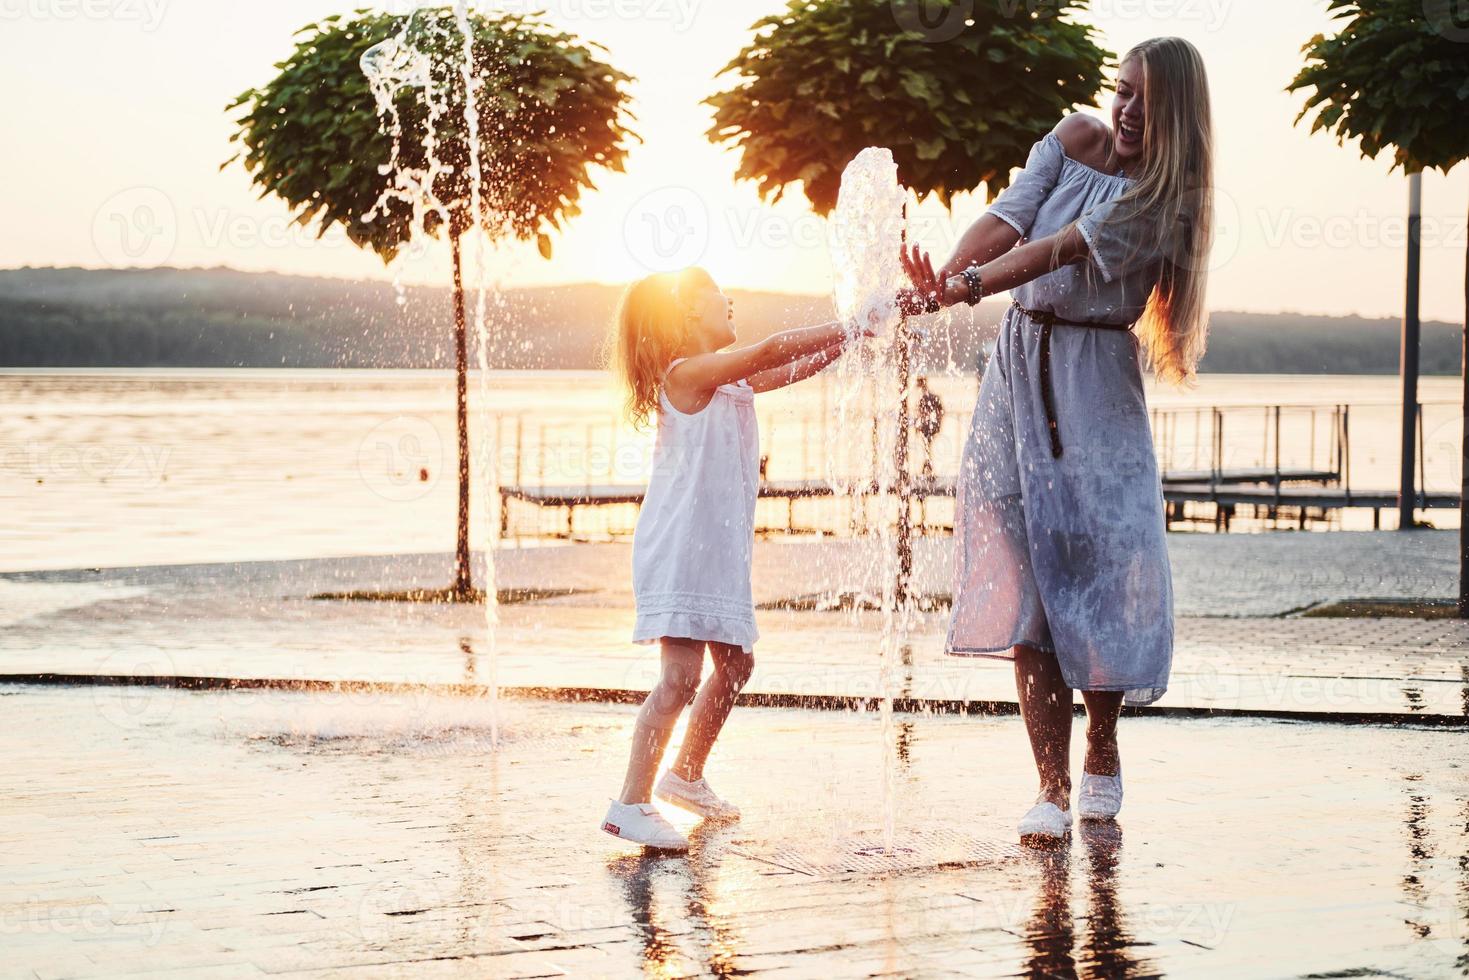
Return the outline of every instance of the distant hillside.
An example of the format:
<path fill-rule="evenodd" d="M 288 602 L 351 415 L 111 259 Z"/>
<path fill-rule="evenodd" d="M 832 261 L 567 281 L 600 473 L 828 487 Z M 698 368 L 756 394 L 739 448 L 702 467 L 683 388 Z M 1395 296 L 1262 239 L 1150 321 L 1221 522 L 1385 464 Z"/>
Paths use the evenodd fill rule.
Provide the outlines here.
<path fill-rule="evenodd" d="M 409 288 L 401 309 L 390 284 L 212 270 L 0 269 L 0 367 L 90 367 L 103 366 L 444 368 L 452 365 L 449 295 L 445 288 Z M 1220 312 L 1213 314 L 1210 345 L 1202 370 L 1239 373 L 1396 373 L 1399 325 L 1396 320 Z M 620 291 L 612 286 L 584 284 L 508 291 L 494 312 L 496 368 L 588 368 L 601 364 L 601 346 Z M 742 338 L 752 341 L 774 331 L 827 318 L 832 312 L 828 297 L 736 291 Z M 1423 328 L 1422 367 L 1425 374 L 1458 374 L 1460 326 L 1428 322 Z M 954 329 L 947 343 L 933 344 L 928 358 L 973 364 L 983 331 Z M 993 326 L 1005 306 L 997 301 L 963 313 L 977 326 Z"/>

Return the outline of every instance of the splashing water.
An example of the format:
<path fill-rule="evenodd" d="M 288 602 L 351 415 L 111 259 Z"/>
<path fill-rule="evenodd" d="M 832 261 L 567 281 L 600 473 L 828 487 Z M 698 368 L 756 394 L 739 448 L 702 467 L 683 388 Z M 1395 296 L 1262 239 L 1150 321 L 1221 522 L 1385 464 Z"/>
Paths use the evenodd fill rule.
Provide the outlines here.
<path fill-rule="evenodd" d="M 399 30 L 363 53 L 359 61 L 391 145 L 390 157 L 379 172 L 392 178 L 363 221 L 387 220 L 395 204 L 409 208 L 413 240 L 406 251 L 414 251 L 429 215 L 434 214 L 444 228 L 451 228 L 455 206 L 467 209 L 471 223 L 460 236 L 468 239 L 472 256 L 477 377 L 479 400 L 477 453 L 486 500 L 494 500 L 498 490 L 494 428 L 488 419 L 491 336 L 487 319 L 485 240 L 495 234 L 497 221 L 481 196 L 484 176 L 479 137 L 479 95 L 485 81 L 485 67 L 476 63 L 472 14 L 468 0 L 457 0 L 452 13 L 453 33 L 449 32 L 440 7 L 419 7 L 403 18 Z M 498 608 L 494 556 L 495 538 L 485 518 L 478 536 L 481 553 L 485 556 L 484 587 L 486 663 L 491 745 L 499 743 L 497 647 Z M 452 87 L 455 74 L 462 89 L 462 119 L 467 142 L 468 201 L 445 201 L 438 195 L 440 186 L 453 186 L 454 166 L 440 158 L 439 129 L 452 109 Z M 410 91 L 428 112 L 421 139 L 424 164 L 410 165 L 402 153 L 405 135 L 397 100 Z M 435 65 L 433 51 L 454 49 L 441 42 L 458 40 L 455 64 Z M 404 304 L 400 251 L 391 264 L 399 305 Z"/>
<path fill-rule="evenodd" d="M 429 213 L 436 213 L 441 222 L 448 222 L 448 208 L 438 197 L 435 189 L 440 178 L 452 172 L 452 167 L 439 159 L 436 136 L 439 121 L 448 111 L 447 93 L 433 79 L 430 56 L 414 47 L 408 39 L 414 13 L 405 18 L 399 32 L 371 47 L 359 58 L 359 66 L 366 78 L 377 109 L 382 129 L 390 138 L 389 161 L 379 166 L 379 173 L 393 178 L 361 221 L 388 220 L 394 203 L 408 207 L 416 239 Z M 400 92 L 415 91 L 429 113 L 423 139 L 425 165 L 412 167 L 402 159 L 403 125 L 397 102 Z M 400 249 L 389 264 L 398 306 L 406 305 L 406 294 L 402 279 L 402 265 L 405 254 L 414 250 L 412 242 L 407 249 Z"/>
<path fill-rule="evenodd" d="M 834 276 L 834 299 L 843 322 L 857 321 L 882 336 L 898 324 L 898 317 L 890 301 L 905 283 L 898 256 L 902 243 L 905 194 L 897 180 L 897 167 L 889 149 L 869 146 L 854 157 L 843 173 L 836 207 L 830 219 Z"/>
<path fill-rule="evenodd" d="M 899 652 L 911 631 L 914 607 L 910 596 L 898 594 L 899 562 L 895 507 L 899 481 L 899 415 L 891 407 L 907 397 L 907 376 L 899 358 L 904 328 L 890 302 L 904 282 L 899 259 L 903 238 L 905 192 L 898 183 L 896 165 L 889 150 L 869 147 L 857 155 L 844 170 L 837 205 L 830 218 L 836 306 L 844 321 L 868 327 L 876 335 L 836 363 L 834 421 L 844 438 L 827 441 L 826 475 L 837 499 L 846 499 L 854 534 L 868 531 L 872 547 L 857 547 L 843 577 L 846 581 L 881 583 L 877 595 L 858 593 L 852 603 L 853 613 L 876 605 L 883 613 L 878 684 L 882 747 L 883 827 L 886 853 L 895 854 L 897 753 L 893 706 L 893 684 Z M 868 429 L 871 433 L 871 455 L 862 453 Z M 869 511 L 873 502 L 878 507 L 875 520 Z"/>

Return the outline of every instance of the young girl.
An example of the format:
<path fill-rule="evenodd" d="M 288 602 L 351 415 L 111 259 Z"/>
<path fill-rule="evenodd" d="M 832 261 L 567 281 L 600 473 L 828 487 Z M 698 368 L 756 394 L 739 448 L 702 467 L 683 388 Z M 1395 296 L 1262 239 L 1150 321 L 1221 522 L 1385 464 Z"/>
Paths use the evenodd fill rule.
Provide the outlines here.
<path fill-rule="evenodd" d="M 692 698 L 693 706 L 680 754 L 655 788 L 658 797 L 707 818 L 736 819 L 739 809 L 717 796 L 703 777 L 704 763 L 738 693 L 751 674 L 756 631 L 750 580 L 759 462 L 754 395 L 807 379 L 837 358 L 854 333 L 836 322 L 778 333 L 759 343 L 726 351 L 735 340 L 732 303 L 701 268 L 654 275 L 634 283 L 624 295 L 615 325 L 615 367 L 627 389 L 629 414 L 637 425 L 658 419 L 653 471 L 638 520 L 633 543 L 633 581 L 637 610 L 633 641 L 661 645 L 662 675 L 639 711 L 623 791 L 610 805 L 601 829 L 614 836 L 659 849 L 686 850 L 689 842 L 651 804 L 655 774 L 677 719 Z M 701 689 L 699 682 L 706 647 L 715 668 Z"/>
<path fill-rule="evenodd" d="M 1180 37 L 1147 40 L 1130 50 L 1120 64 L 1110 127 L 1089 115 L 1070 114 L 1033 147 L 1024 170 L 962 238 L 952 258 L 937 272 L 918 249 L 904 260 L 919 297 L 936 307 L 1011 289 L 1014 303 L 1003 318 L 994 356 L 984 373 L 959 479 L 956 525 L 955 594 L 947 642 L 948 653 L 1014 659 L 1019 702 L 1039 775 L 1040 793 L 1018 829 L 1028 843 L 1055 842 L 1071 827 L 1069 747 L 1074 689 L 1081 689 L 1089 722 L 1078 808 L 1083 819 L 1112 820 L 1123 802 L 1116 728 L 1122 704 L 1151 704 L 1167 689 L 1173 641 L 1173 599 L 1160 487 L 1140 367 L 1143 352 L 1161 379 L 1189 379 L 1204 349 L 1207 322 L 1204 299 L 1211 230 L 1212 138 L 1207 80 L 1198 50 Z"/>

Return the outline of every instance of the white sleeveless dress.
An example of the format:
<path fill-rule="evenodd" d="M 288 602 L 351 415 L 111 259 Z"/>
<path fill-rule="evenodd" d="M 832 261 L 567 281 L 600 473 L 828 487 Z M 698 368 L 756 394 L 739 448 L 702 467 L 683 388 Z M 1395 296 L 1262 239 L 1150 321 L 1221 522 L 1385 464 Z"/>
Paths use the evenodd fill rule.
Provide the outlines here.
<path fill-rule="evenodd" d="M 744 381 L 718 387 L 704 409 L 691 415 L 675 409 L 661 392 L 652 473 L 636 526 L 633 543 L 633 582 L 636 606 L 633 642 L 651 644 L 667 636 L 719 642 L 751 652 L 757 638 L 751 582 L 755 506 L 759 479 L 759 441 L 753 389 Z"/>

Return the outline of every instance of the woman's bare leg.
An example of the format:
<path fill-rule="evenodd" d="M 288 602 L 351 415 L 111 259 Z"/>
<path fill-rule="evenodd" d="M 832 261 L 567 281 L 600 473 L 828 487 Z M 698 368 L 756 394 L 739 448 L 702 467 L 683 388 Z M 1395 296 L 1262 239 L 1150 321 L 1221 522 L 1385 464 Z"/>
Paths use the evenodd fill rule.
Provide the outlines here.
<path fill-rule="evenodd" d="M 726 720 L 738 694 L 748 680 L 753 667 L 753 655 L 744 653 L 740 647 L 710 642 L 709 648 L 715 669 L 700 690 L 694 702 L 684 740 L 672 771 L 681 778 L 692 781 L 702 778 L 704 764 Z"/>
<path fill-rule="evenodd" d="M 1119 772 L 1120 760 L 1116 736 L 1123 700 L 1123 691 L 1083 691 L 1083 697 L 1087 710 L 1087 748 L 1083 768 L 1085 774 L 1114 776 Z"/>
<path fill-rule="evenodd" d="M 1050 802 L 1063 810 L 1069 810 L 1071 783 L 1069 771 L 1069 748 L 1073 710 L 1071 689 L 1066 685 L 1054 654 L 1024 645 L 1016 645 L 1015 650 L 1015 672 L 1021 712 L 1030 740 L 1040 781 L 1041 800 Z"/>
<path fill-rule="evenodd" d="M 691 640 L 664 637 L 661 646 L 662 673 L 639 712 L 634 731 L 628 767 L 619 801 L 628 804 L 651 802 L 653 785 L 657 770 L 678 717 L 697 691 L 702 665 L 704 643 Z"/>

